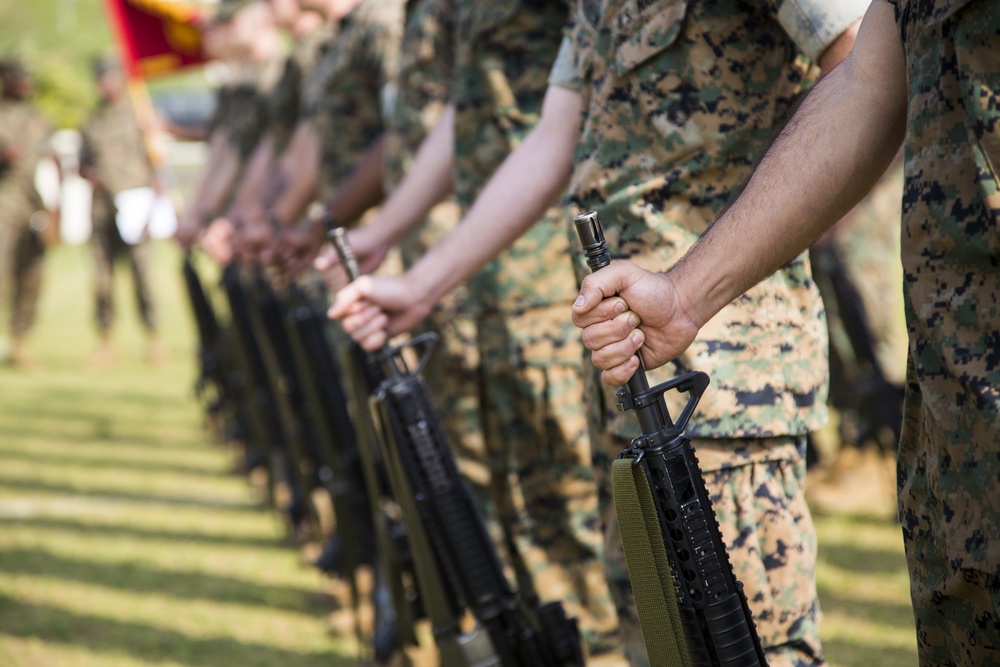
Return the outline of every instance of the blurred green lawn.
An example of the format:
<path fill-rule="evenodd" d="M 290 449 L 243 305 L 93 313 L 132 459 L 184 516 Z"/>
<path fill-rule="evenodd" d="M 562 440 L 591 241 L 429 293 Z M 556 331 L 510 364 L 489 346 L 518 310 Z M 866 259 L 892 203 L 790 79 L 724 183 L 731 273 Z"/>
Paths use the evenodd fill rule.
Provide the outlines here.
<path fill-rule="evenodd" d="M 153 369 L 142 361 L 144 346 L 125 265 L 118 273 L 118 364 L 105 371 L 90 371 L 85 361 L 95 347 L 90 290 L 90 258 L 87 247 L 59 247 L 50 252 L 43 303 L 30 349 L 40 365 L 30 372 L 0 367 L 0 665 L 95 667 L 147 665 L 335 666 L 354 664 L 354 643 L 335 639 L 328 633 L 328 609 L 317 605 L 317 594 L 328 585 L 285 540 L 275 515 L 254 503 L 246 481 L 227 472 L 229 461 L 224 449 L 208 441 L 191 389 L 193 378 L 193 325 L 182 300 L 178 252 L 167 242 L 156 244 L 154 266 L 169 365 Z"/>
<path fill-rule="evenodd" d="M 170 364 L 153 370 L 142 362 L 143 340 L 125 270 L 117 277 L 119 362 L 109 370 L 90 371 L 85 362 L 97 342 L 92 325 L 88 248 L 60 246 L 51 251 L 38 328 L 29 345 L 40 366 L 29 372 L 0 367 L 0 666 L 35 666 L 238 665 L 351 665 L 352 648 L 328 635 L 327 611 L 310 604 L 311 594 L 323 589 L 324 581 L 303 564 L 297 551 L 283 542 L 282 531 L 273 513 L 254 505 L 245 480 L 227 473 L 228 459 L 222 449 L 208 442 L 192 392 L 194 329 L 181 293 L 178 251 L 166 241 L 155 246 L 154 270 Z M 890 519 L 817 515 L 821 559 L 818 580 L 825 617 L 822 634 L 833 667 L 905 667 L 916 664 L 913 627 L 899 529 Z"/>

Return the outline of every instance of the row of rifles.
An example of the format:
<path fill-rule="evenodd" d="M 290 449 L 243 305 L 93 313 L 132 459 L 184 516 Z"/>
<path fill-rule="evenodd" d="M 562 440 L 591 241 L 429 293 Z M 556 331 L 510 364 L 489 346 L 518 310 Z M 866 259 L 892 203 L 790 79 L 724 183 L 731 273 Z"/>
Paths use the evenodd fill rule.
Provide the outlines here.
<path fill-rule="evenodd" d="M 327 299 L 322 287 L 298 284 L 277 287 L 263 269 L 231 264 L 220 273 L 219 290 L 207 290 L 189 255 L 182 269 L 199 333 L 199 377 L 196 388 L 209 417 L 232 440 L 245 444 L 245 470 L 266 470 L 268 497 L 293 533 L 311 533 L 325 544 L 316 566 L 347 583 L 357 610 L 360 570 L 374 573 L 370 591 L 375 623 L 363 638 L 364 660 L 386 665 L 418 642 L 415 626 L 422 619 L 429 621 L 441 665 L 448 667 L 577 667 L 585 663 L 575 619 L 568 618 L 559 602 L 537 604 L 520 597 L 507 579 L 474 500 L 460 474 L 437 411 L 419 372 L 431 359 L 436 337 L 430 332 L 370 354 L 335 332 L 325 314 Z M 631 523 L 622 511 L 638 517 L 639 533 L 623 530 L 623 541 L 651 665 L 766 666 L 741 586 L 734 578 L 695 456 L 683 431 L 709 379 L 696 372 L 650 389 L 641 368 L 619 395 L 619 408 L 637 412 L 641 433 L 616 461 L 615 492 L 620 524 Z M 596 213 L 575 221 L 591 268 L 598 270 L 610 260 Z M 342 228 L 328 233 L 352 279 L 360 273 Z M 668 414 L 662 394 L 672 389 L 689 394 L 688 404 L 675 423 Z M 320 536 L 317 498 L 326 498 L 333 509 L 333 527 Z M 647 500 L 628 502 L 625 495 Z"/>

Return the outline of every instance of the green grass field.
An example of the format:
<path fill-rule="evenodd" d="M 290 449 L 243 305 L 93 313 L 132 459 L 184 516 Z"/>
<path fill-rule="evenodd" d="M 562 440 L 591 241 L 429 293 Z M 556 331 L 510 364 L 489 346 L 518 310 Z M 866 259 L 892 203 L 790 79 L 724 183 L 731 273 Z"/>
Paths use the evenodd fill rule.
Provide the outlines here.
<path fill-rule="evenodd" d="M 118 364 L 105 371 L 89 371 L 85 361 L 95 346 L 89 289 L 90 261 L 87 247 L 60 247 L 51 253 L 39 324 L 30 349 L 39 364 L 32 372 L 0 368 L 0 666 L 89 666 L 180 665 L 196 667 L 223 665 L 354 665 L 352 643 L 330 637 L 329 609 L 317 603 L 326 585 L 320 574 L 304 566 L 299 551 L 284 542 L 282 529 L 273 513 L 255 504 L 245 479 L 229 474 L 226 451 L 208 440 L 192 392 L 193 325 L 181 300 L 178 253 L 162 242 L 154 257 L 169 365 L 153 369 L 142 363 L 143 343 L 125 270 L 119 277 Z"/>
<path fill-rule="evenodd" d="M 193 326 L 182 298 L 177 250 L 163 241 L 156 247 L 154 270 L 170 364 L 153 370 L 142 362 L 143 342 L 124 270 L 119 277 L 118 363 L 109 370 L 91 371 L 85 363 L 96 343 L 91 320 L 89 255 L 86 247 L 58 247 L 49 256 L 46 291 L 31 348 L 39 366 L 30 372 L 0 367 L 0 665 L 16 667 L 237 666 L 354 665 L 352 644 L 329 635 L 329 610 L 316 601 L 326 584 L 285 541 L 277 517 L 255 504 L 245 480 L 228 473 L 229 460 L 223 449 L 208 440 L 193 394 Z M 824 636 L 829 659 L 834 667 L 901 667 L 915 664 L 914 636 L 898 527 L 889 519 L 816 516 L 822 556 L 818 578 L 825 613 Z"/>

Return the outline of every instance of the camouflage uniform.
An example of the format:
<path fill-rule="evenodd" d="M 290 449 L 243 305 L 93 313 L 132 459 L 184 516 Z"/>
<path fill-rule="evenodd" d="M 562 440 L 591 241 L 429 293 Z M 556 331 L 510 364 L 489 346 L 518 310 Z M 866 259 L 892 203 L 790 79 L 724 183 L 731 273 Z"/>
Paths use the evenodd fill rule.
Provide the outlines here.
<path fill-rule="evenodd" d="M 299 118 L 303 83 L 306 77 L 326 51 L 336 34 L 338 25 L 328 22 L 308 34 L 297 40 L 291 53 L 285 57 L 282 71 L 280 77 L 264 100 L 264 110 L 266 130 L 272 138 L 274 155 L 279 155 L 286 149 L 294 132 L 296 123 Z"/>
<path fill-rule="evenodd" d="M 113 197 L 126 190 L 153 186 L 155 176 L 135 114 L 128 99 L 124 97 L 116 102 L 103 102 L 91 115 L 82 128 L 81 167 L 93 170 L 99 180 L 93 191 L 91 244 L 95 267 L 96 314 L 99 330 L 105 334 L 110 331 L 114 320 L 113 287 L 113 266 L 115 258 L 125 252 L 129 256 L 137 301 L 142 321 L 147 330 L 154 331 L 157 326 L 155 307 L 151 291 L 149 269 L 149 244 L 146 239 L 135 245 L 127 245 L 122 239 L 115 221 L 117 211 Z"/>
<path fill-rule="evenodd" d="M 898 443 L 898 418 L 902 405 L 902 390 L 906 364 L 906 337 L 901 290 L 902 270 L 899 254 L 899 239 L 903 175 L 901 162 L 889 169 L 869 195 L 810 250 L 813 274 L 820 289 L 826 306 L 830 337 L 830 406 L 837 411 L 841 446 L 860 447 L 871 441 L 889 451 L 894 451 Z M 846 310 L 834 285 L 836 263 L 842 267 L 844 276 L 856 293 L 857 300 Z M 874 369 L 870 366 L 851 331 L 867 333 L 874 357 Z M 871 402 L 893 402 L 875 411 Z M 887 384 L 877 383 L 873 377 L 880 372 Z M 856 312 L 861 314 L 860 321 L 853 321 Z"/>
<path fill-rule="evenodd" d="M 397 100 L 385 134 L 384 188 L 390 194 L 403 179 L 428 132 L 436 125 L 450 97 L 454 63 L 454 0 L 410 0 L 407 4 L 407 16 L 397 88 Z M 423 375 L 431 393 L 438 401 L 447 400 L 448 409 L 441 412 L 445 428 L 457 456 L 460 468 L 483 508 L 489 504 L 489 472 L 486 466 L 480 410 L 479 357 L 475 342 L 476 322 L 469 309 L 467 288 L 460 287 L 447 295 L 434 309 L 423 327 L 439 334 L 439 347 Z M 400 246 L 403 266 L 409 268 L 455 227 L 460 217 L 457 204 L 450 198 L 432 209 L 426 221 L 405 237 Z"/>
<path fill-rule="evenodd" d="M 0 98 L 0 148 L 15 147 L 22 152 L 17 161 L 5 168 L 0 168 L 0 304 L 9 296 L 12 310 L 11 330 L 15 338 L 23 337 L 33 325 L 41 285 L 44 244 L 37 224 L 33 224 L 33 217 L 45 209 L 34 185 L 34 177 L 39 160 L 47 149 L 51 127 L 28 100 L 20 101 Z"/>
<path fill-rule="evenodd" d="M 317 199 L 324 200 L 332 196 L 363 154 L 385 129 L 385 120 L 393 107 L 395 96 L 395 78 L 398 70 L 404 19 L 405 0 L 362 0 L 340 23 L 339 32 L 303 85 L 301 105 L 301 118 L 312 123 L 322 143 L 319 170 Z"/>
<path fill-rule="evenodd" d="M 602 540 L 591 450 L 583 411 L 582 348 L 567 316 L 573 298 L 573 274 L 560 211 L 553 211 L 469 281 L 470 296 L 479 312 L 478 344 L 482 367 L 486 445 L 493 476 L 494 502 L 522 594 L 563 602 L 568 613 L 578 617 L 592 664 L 622 664 L 615 613 L 603 572 Z M 454 180 L 457 199 L 464 210 L 471 205 L 494 172 L 538 122 L 551 66 L 568 16 L 567 3 L 560 0 L 484 0 L 457 4 L 456 72 L 452 98 L 456 107 Z"/>
<path fill-rule="evenodd" d="M 1000 368 L 1000 308 L 996 305 L 1000 290 L 998 218 L 1000 194 L 1000 4 L 987 0 L 893 0 L 904 52 L 909 95 L 905 155 L 902 249 L 906 316 L 910 342 L 904 427 L 899 452 L 899 511 L 909 567 L 921 665 L 983 665 L 1000 663 L 1000 502 L 998 441 Z"/>
<path fill-rule="evenodd" d="M 569 194 L 578 212 L 600 210 L 611 252 L 657 272 L 667 269 L 692 246 L 749 177 L 756 157 L 776 124 L 813 77 L 803 53 L 815 58 L 864 12 L 867 2 L 820 3 L 809 0 L 689 2 L 678 0 L 580 0 L 573 27 L 553 68 L 552 83 L 580 91 L 584 109 L 583 129 L 577 149 Z M 802 494 L 801 436 L 824 423 L 827 370 L 825 321 L 819 295 L 811 280 L 807 259 L 803 255 L 732 303 L 706 324 L 687 352 L 650 376 L 651 385 L 692 369 L 707 371 L 712 381 L 689 428 L 714 501 L 738 577 L 742 579 L 771 666 L 823 664 L 817 627 L 819 613 L 814 580 L 815 534 Z M 611 458 L 639 432 L 634 416 L 615 413 L 613 392 L 606 387 L 589 414 L 601 454 Z M 645 661 L 623 561 L 609 551 L 609 568 L 633 662 Z M 676 394 L 667 401 L 675 415 L 680 408 Z M 579 278 L 588 271 L 577 251 Z M 593 396 L 600 395 L 595 372 Z"/>

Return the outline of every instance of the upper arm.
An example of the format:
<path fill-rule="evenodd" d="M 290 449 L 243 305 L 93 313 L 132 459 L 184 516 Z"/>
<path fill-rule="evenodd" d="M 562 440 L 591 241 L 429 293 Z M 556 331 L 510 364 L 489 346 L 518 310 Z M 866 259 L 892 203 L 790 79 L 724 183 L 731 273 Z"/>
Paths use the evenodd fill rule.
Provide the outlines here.
<path fill-rule="evenodd" d="M 905 126 L 905 116 L 907 101 L 906 70 L 902 46 L 896 25 L 893 7 L 885 0 L 873 0 L 858 31 L 858 36 L 853 49 L 845 61 L 848 76 L 857 88 L 868 91 L 872 96 L 876 112 L 887 122 L 892 122 L 901 131 Z"/>
<path fill-rule="evenodd" d="M 537 129 L 545 135 L 547 142 L 553 142 L 552 147 L 563 152 L 568 151 L 570 160 L 581 131 L 582 121 L 582 99 L 579 92 L 559 85 L 549 85 L 544 98 L 540 120 Z"/>

